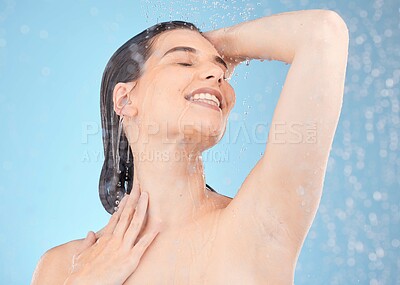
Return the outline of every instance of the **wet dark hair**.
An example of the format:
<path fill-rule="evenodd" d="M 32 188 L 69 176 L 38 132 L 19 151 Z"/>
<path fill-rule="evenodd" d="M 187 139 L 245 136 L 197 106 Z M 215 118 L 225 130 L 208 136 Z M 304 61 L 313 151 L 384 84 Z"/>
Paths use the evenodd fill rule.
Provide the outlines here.
<path fill-rule="evenodd" d="M 128 141 L 123 131 L 121 133 L 118 146 L 118 129 L 120 117 L 114 112 L 113 97 L 113 91 L 116 84 L 120 82 L 129 82 L 134 81 L 140 78 L 143 72 L 143 68 L 144 64 L 152 54 L 155 41 L 160 34 L 166 31 L 182 28 L 196 31 L 202 34 L 202 32 L 192 23 L 180 21 L 170 21 L 157 24 L 143 31 L 130 39 L 125 43 L 112 55 L 107 64 L 103 73 L 101 84 L 100 97 L 100 104 L 104 154 L 104 161 L 99 181 L 99 195 L 103 206 L 109 214 L 113 214 L 118 203 L 126 193 L 129 194 L 133 185 L 133 164 L 134 158 L 130 149 Z M 113 146 L 119 147 L 119 153 L 120 159 L 119 163 L 120 173 L 118 173 L 114 163 L 117 150 Z M 206 184 L 207 188 L 215 193 L 216 191 Z"/>

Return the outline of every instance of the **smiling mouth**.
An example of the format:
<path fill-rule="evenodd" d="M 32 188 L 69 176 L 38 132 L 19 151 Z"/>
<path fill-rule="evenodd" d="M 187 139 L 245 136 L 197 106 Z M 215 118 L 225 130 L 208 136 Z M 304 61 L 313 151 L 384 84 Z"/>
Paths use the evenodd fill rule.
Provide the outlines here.
<path fill-rule="evenodd" d="M 219 98 L 213 94 L 211 94 L 207 92 L 199 92 L 199 93 L 192 95 L 188 94 L 190 95 L 185 96 L 185 99 L 192 102 L 202 102 L 206 104 L 209 104 L 218 108 L 219 109 L 221 109 L 221 103 Z"/>
<path fill-rule="evenodd" d="M 217 103 L 214 101 L 206 99 L 199 99 L 187 98 L 189 99 L 185 99 L 191 102 L 198 103 L 196 102 L 201 102 L 207 104 L 220 108 L 218 103 Z"/>
<path fill-rule="evenodd" d="M 198 105 L 212 109 L 216 110 L 217 111 L 221 111 L 221 109 L 219 107 L 212 104 L 200 101 L 191 101 L 193 104 Z"/>

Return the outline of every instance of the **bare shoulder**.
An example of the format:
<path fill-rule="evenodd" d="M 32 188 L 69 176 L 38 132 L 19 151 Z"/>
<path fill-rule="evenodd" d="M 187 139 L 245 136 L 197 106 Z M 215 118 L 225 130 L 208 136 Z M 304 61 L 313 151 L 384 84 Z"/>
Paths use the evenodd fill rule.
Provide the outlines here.
<path fill-rule="evenodd" d="M 42 284 L 63 284 L 65 280 L 69 273 L 69 269 L 72 263 L 72 259 L 78 248 L 85 238 L 81 239 L 73 240 L 72 241 L 59 245 L 48 250 L 43 254 L 39 260 L 37 265 L 33 274 L 31 285 Z"/>

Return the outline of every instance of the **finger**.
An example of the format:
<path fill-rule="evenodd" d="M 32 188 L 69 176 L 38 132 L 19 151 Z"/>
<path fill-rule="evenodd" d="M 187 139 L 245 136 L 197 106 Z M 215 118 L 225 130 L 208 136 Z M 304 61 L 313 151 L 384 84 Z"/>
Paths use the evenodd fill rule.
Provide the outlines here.
<path fill-rule="evenodd" d="M 134 271 L 139 263 L 140 260 L 145 251 L 148 247 L 153 241 L 158 234 L 159 232 L 155 230 L 153 230 L 143 236 L 136 244 L 132 249 L 132 264 L 134 267 L 132 271 Z"/>
<path fill-rule="evenodd" d="M 139 185 L 138 183 L 135 183 L 129 198 L 127 199 L 126 204 L 121 212 L 121 214 L 113 232 L 113 234 L 117 236 L 118 237 L 123 238 L 124 235 L 131 221 L 140 196 Z"/>
<path fill-rule="evenodd" d="M 109 221 L 105 227 L 96 232 L 96 237 L 97 239 L 101 237 L 102 235 L 106 234 L 110 234 L 113 232 L 118 221 L 122 211 L 126 203 L 129 198 L 129 194 L 126 194 L 123 198 L 119 204 L 118 209 L 117 211 L 113 213 Z"/>
<path fill-rule="evenodd" d="M 93 245 L 96 241 L 96 237 L 94 232 L 93 231 L 89 231 L 86 237 L 82 242 L 78 248 L 77 250 L 79 254 L 80 253 L 82 252 L 86 249 Z"/>
<path fill-rule="evenodd" d="M 119 204 L 118 209 L 118 210 L 113 213 L 109 221 L 106 225 L 106 226 L 96 232 L 96 237 L 97 239 L 104 235 L 105 234 L 112 233 L 118 221 L 121 214 L 121 212 L 125 205 L 127 200 L 129 199 L 129 195 L 125 195 Z"/>
<path fill-rule="evenodd" d="M 143 191 L 138 202 L 137 208 L 132 219 L 128 228 L 124 236 L 124 242 L 127 247 L 132 248 L 142 228 L 146 215 L 147 208 L 148 204 L 148 193 Z"/>

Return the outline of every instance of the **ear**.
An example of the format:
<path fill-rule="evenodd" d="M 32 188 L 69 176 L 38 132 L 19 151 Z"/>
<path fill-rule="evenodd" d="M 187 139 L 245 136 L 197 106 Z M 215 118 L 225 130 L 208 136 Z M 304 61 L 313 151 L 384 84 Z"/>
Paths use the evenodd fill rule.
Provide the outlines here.
<path fill-rule="evenodd" d="M 115 85 L 113 92 L 113 96 L 114 110 L 115 111 L 117 115 L 122 116 L 120 115 L 129 116 L 127 117 L 135 116 L 137 112 L 137 108 L 135 107 L 134 106 L 133 101 L 134 97 L 133 92 L 136 85 L 136 82 L 128 82 L 126 83 L 120 82 Z"/>

